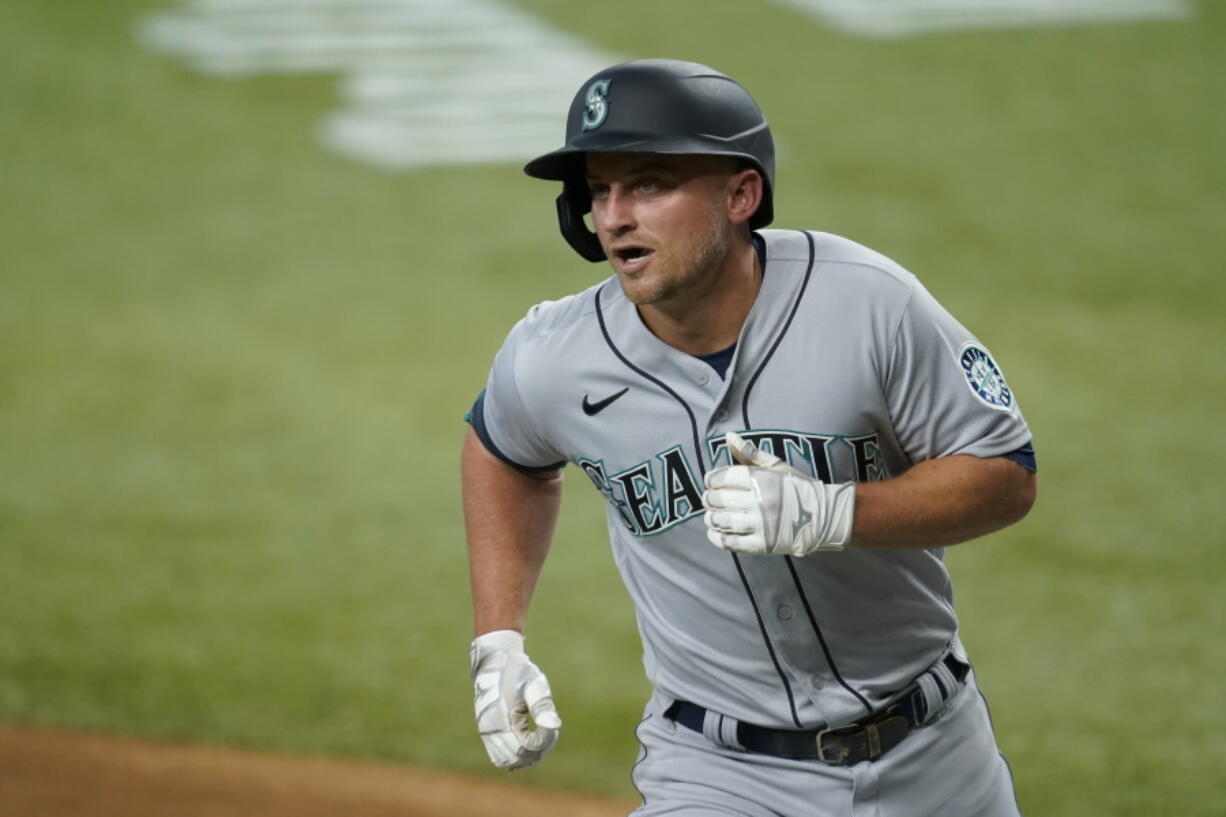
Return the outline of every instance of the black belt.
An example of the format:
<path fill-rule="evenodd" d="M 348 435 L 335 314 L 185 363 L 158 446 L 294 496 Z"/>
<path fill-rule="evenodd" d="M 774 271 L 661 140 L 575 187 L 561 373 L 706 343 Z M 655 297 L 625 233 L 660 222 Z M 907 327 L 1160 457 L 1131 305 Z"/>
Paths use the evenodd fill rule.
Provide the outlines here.
<path fill-rule="evenodd" d="M 793 759 L 812 759 L 839 766 L 850 766 L 866 760 L 875 760 L 901 742 L 912 729 L 923 724 L 927 715 L 925 700 L 917 684 L 911 684 L 895 703 L 860 720 L 835 729 L 809 730 L 782 730 L 741 723 L 737 724 L 737 741 L 748 751 Z M 671 704 L 664 714 L 667 718 L 702 734 L 707 709 L 696 704 L 678 700 Z M 970 667 L 948 654 L 942 661 L 960 683 L 964 680 Z"/>

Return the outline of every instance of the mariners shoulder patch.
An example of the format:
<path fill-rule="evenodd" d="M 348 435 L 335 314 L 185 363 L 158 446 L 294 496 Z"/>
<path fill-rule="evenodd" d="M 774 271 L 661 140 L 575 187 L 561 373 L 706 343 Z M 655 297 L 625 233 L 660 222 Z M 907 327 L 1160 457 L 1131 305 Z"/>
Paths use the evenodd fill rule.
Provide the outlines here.
<path fill-rule="evenodd" d="M 1004 411 L 1010 411 L 1014 405 L 1014 397 L 1000 370 L 986 349 L 973 341 L 963 345 L 959 353 L 959 361 L 970 389 L 979 399 L 991 407 Z"/>

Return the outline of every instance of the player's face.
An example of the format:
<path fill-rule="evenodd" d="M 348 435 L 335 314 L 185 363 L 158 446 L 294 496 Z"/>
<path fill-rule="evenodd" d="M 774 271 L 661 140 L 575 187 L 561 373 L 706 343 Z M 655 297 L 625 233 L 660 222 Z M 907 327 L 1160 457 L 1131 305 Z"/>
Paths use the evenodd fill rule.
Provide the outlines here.
<path fill-rule="evenodd" d="M 719 157 L 590 153 L 587 157 L 587 178 L 592 198 L 592 217 L 596 232 L 629 300 L 639 305 L 666 302 L 711 280 L 728 256 L 733 228 L 727 213 L 729 183 L 736 171 L 735 162 Z"/>

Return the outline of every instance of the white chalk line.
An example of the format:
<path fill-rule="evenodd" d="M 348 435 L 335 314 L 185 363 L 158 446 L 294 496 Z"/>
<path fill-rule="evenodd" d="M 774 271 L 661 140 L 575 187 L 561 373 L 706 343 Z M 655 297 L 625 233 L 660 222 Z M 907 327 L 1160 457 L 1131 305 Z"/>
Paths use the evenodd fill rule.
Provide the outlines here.
<path fill-rule="evenodd" d="M 523 161 L 562 143 L 566 109 L 583 79 L 622 59 L 496 0 L 183 0 L 172 10 L 152 14 L 141 20 L 136 34 L 145 47 L 181 60 L 193 70 L 210 75 L 235 78 L 269 74 L 339 74 L 340 107 L 323 118 L 317 133 L 324 146 L 354 159 L 389 168 L 409 168 L 434 164 Z"/>
<path fill-rule="evenodd" d="M 1180 19 L 1192 16 L 1195 10 L 1191 0 L 774 0 L 780 4 L 795 8 L 844 33 L 868 37 L 905 37 L 934 32 L 974 29 L 1033 27 L 1093 23 Z"/>

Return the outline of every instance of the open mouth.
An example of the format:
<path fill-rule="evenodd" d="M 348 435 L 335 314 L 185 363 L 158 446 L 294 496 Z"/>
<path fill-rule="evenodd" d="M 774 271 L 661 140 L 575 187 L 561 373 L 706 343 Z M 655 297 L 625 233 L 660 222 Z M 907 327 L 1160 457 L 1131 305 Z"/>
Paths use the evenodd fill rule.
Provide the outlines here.
<path fill-rule="evenodd" d="M 631 265 L 648 257 L 652 253 L 648 248 L 634 246 L 636 247 L 626 247 L 620 248 L 614 251 L 615 257 L 624 264 Z"/>

